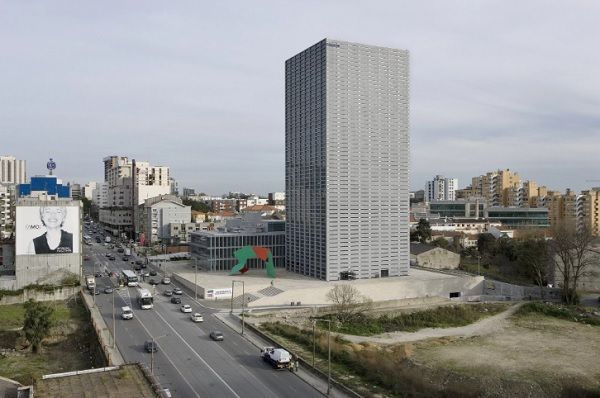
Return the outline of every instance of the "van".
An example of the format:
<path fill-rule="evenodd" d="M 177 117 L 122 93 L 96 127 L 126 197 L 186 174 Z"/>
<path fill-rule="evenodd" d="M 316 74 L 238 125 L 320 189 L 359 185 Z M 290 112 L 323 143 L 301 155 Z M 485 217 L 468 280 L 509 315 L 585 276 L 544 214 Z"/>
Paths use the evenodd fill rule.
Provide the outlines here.
<path fill-rule="evenodd" d="M 124 306 L 126 307 L 122 307 L 122 311 L 121 316 L 123 320 L 132 319 L 133 317 L 133 312 L 129 306 Z"/>

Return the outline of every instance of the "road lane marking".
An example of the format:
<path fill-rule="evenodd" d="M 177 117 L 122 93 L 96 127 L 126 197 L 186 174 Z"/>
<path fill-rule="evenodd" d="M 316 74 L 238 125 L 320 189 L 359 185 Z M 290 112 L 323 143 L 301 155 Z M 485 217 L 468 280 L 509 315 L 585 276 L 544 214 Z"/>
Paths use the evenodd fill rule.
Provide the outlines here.
<path fill-rule="evenodd" d="M 236 398 L 241 398 L 223 378 L 203 359 L 187 342 L 164 318 L 161 314 L 155 311 L 156 315 L 173 331 L 190 350 L 195 354 L 197 358 L 201 360 L 205 365 L 232 393 Z"/>
<path fill-rule="evenodd" d="M 201 398 L 201 397 L 198 393 L 193 387 L 187 380 L 185 377 L 175 365 L 174 363 L 167 354 L 165 350 L 161 350 L 162 354 L 165 356 L 172 366 L 174 368 L 184 381 L 190 388 L 196 396 L 196 397 Z M 137 320 L 144 329 L 149 336 L 152 337 L 152 335 L 148 329 L 141 320 L 137 317 L 135 319 Z M 158 342 L 156 342 L 157 346 L 160 346 Z"/>

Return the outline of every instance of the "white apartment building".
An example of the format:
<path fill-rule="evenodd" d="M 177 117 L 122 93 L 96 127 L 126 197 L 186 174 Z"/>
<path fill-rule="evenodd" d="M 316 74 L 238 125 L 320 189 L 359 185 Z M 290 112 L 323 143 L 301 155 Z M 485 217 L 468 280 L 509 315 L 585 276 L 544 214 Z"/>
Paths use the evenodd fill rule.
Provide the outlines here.
<path fill-rule="evenodd" d="M 15 191 L 15 184 L 0 184 L 0 240 L 7 239 L 13 235 L 15 226 L 15 202 L 16 198 Z"/>
<path fill-rule="evenodd" d="M 191 206 L 187 206 L 183 205 L 181 199 L 173 195 L 167 194 L 148 199 L 145 203 L 139 206 L 140 221 L 139 228 L 136 225 L 136 232 L 139 236 L 143 232 L 149 244 L 162 243 L 173 243 L 171 232 L 171 225 L 183 224 L 187 224 L 191 222 Z"/>
<path fill-rule="evenodd" d="M 81 195 L 87 199 L 91 201 L 93 201 L 94 190 L 96 189 L 98 184 L 94 181 L 91 181 L 84 185 L 82 189 L 82 191 Z"/>
<path fill-rule="evenodd" d="M 26 177 L 26 160 L 19 160 L 12 156 L 0 156 L 0 183 L 5 184 L 23 184 L 27 182 Z"/>
<path fill-rule="evenodd" d="M 432 181 L 427 181 L 425 187 L 425 198 L 427 202 L 430 202 L 440 200 L 455 200 L 456 196 L 455 192 L 458 188 L 458 179 L 454 178 L 446 178 L 440 175 L 436 175 Z"/>

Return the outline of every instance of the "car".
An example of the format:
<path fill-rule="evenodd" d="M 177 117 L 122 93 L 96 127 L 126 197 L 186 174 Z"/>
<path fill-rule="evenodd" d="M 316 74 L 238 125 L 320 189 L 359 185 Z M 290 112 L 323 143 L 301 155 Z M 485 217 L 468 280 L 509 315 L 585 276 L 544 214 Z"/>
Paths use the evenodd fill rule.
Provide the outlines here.
<path fill-rule="evenodd" d="M 171 283 L 170 278 L 168 277 L 163 277 L 162 281 L 162 285 L 163 284 L 167 285 Z"/>
<path fill-rule="evenodd" d="M 85 255 L 84 258 L 85 262 L 86 261 L 90 260 L 90 256 L 89 255 Z"/>
<path fill-rule="evenodd" d="M 203 322 L 203 318 L 202 314 L 198 313 L 195 313 L 191 315 L 191 320 L 194 322 Z"/>
<path fill-rule="evenodd" d="M 144 348 L 148 353 L 157 352 L 158 347 L 157 343 L 153 340 L 147 340 L 146 342 L 145 340 Z"/>
<path fill-rule="evenodd" d="M 95 277 L 101 277 L 103 276 L 102 272 L 98 271 L 95 272 Z"/>
<path fill-rule="evenodd" d="M 129 256 L 126 256 L 126 255 L 122 257 L 122 260 L 126 262 L 127 261 L 129 261 Z"/>
<path fill-rule="evenodd" d="M 134 262 L 138 265 L 143 265 L 144 263 L 144 261 L 140 259 L 139 259 Z"/>
<path fill-rule="evenodd" d="M 141 266 L 142 268 L 146 268 L 148 266 L 144 263 L 142 263 Z"/>
<path fill-rule="evenodd" d="M 122 307 L 122 311 L 121 316 L 123 320 L 132 319 L 133 317 L 133 312 L 129 306 L 124 306 L 126 307 Z"/>
<path fill-rule="evenodd" d="M 157 281 L 153 278 L 152 277 L 149 281 L 149 284 L 152 285 L 158 285 L 158 281 Z"/>
<path fill-rule="evenodd" d="M 181 312 L 186 313 L 191 313 L 192 311 L 192 309 L 190 305 L 189 304 L 185 304 L 180 307 Z"/>
<path fill-rule="evenodd" d="M 123 248 L 119 248 L 117 249 L 118 253 L 123 253 L 124 251 L 124 249 Z"/>
<path fill-rule="evenodd" d="M 224 337 L 222 332 L 218 331 L 212 331 L 209 336 L 210 336 L 211 339 L 215 341 L 223 341 Z"/>
<path fill-rule="evenodd" d="M 107 258 L 113 255 L 110 254 L 112 253 L 106 253 L 105 255 Z"/>
<path fill-rule="evenodd" d="M 173 294 L 178 295 L 182 295 L 182 290 L 180 288 L 176 287 L 173 290 Z"/>
<path fill-rule="evenodd" d="M 113 288 L 109 286 L 107 286 L 106 288 L 105 286 L 104 292 L 105 294 L 109 294 L 113 293 Z"/>
<path fill-rule="evenodd" d="M 151 275 L 149 276 L 157 276 L 157 271 L 153 270 L 151 270 L 149 274 Z"/>
<path fill-rule="evenodd" d="M 115 261 L 116 260 L 115 256 L 110 255 L 112 256 L 108 257 L 110 259 L 108 260 Z"/>
<path fill-rule="evenodd" d="M 141 271 L 141 267 L 137 266 L 135 266 L 134 269 L 136 271 Z"/>
<path fill-rule="evenodd" d="M 165 290 L 164 293 L 165 296 L 169 297 L 173 296 L 173 291 L 169 290 Z"/>
<path fill-rule="evenodd" d="M 95 294 L 93 295 L 99 295 L 101 294 L 101 290 L 99 289 L 94 289 L 93 293 Z"/>
<path fill-rule="evenodd" d="M 182 298 L 178 297 L 173 296 L 170 301 L 172 302 L 170 303 L 177 304 L 181 304 L 181 299 Z"/>

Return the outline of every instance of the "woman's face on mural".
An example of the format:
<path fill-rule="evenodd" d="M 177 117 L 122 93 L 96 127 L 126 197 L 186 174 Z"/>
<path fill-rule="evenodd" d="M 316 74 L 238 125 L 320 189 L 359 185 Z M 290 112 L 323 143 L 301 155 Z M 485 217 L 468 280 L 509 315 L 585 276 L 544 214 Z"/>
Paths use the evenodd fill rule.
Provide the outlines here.
<path fill-rule="evenodd" d="M 47 228 L 59 228 L 61 227 L 66 215 L 65 209 L 61 207 L 44 207 L 41 211 L 41 216 L 42 220 Z"/>

